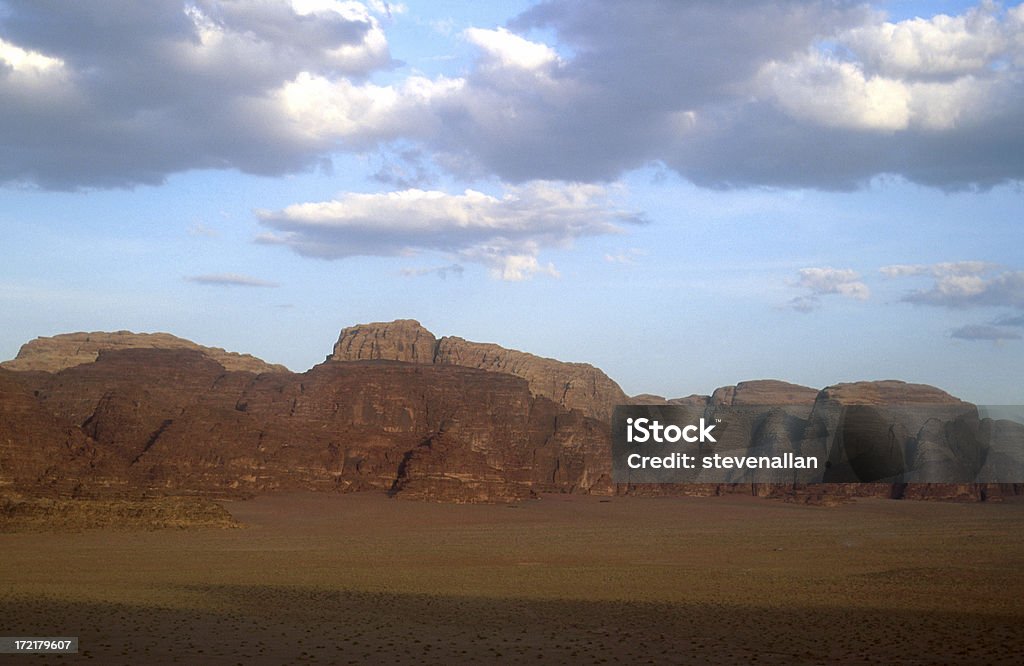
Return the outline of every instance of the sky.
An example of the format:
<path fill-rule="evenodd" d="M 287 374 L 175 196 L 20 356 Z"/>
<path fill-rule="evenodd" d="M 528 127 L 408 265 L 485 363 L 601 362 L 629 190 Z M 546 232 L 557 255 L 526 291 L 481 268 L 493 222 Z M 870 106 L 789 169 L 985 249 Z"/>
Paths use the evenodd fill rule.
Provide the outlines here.
<path fill-rule="evenodd" d="M 0 358 L 11 358 L 34 337 L 76 331 L 161 331 L 304 370 L 323 360 L 345 325 L 415 318 L 432 331 L 601 367 L 630 394 L 689 395 L 746 380 L 772 378 L 817 387 L 848 381 L 894 379 L 931 384 L 978 404 L 1024 403 L 1024 3 L 695 1 L 402 2 L 318 0 L 216 0 L 70 3 L 0 0 Z"/>

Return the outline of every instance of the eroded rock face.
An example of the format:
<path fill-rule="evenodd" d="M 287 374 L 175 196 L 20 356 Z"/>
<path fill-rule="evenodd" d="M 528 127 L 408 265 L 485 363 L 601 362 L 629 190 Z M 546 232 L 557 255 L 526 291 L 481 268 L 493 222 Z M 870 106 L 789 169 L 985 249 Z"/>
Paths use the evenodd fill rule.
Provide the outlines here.
<path fill-rule="evenodd" d="M 749 405 L 754 406 L 813 405 L 820 391 L 816 389 L 777 380 L 755 380 L 742 382 L 734 386 L 721 387 L 715 390 L 710 399 L 710 403 L 731 406 Z"/>
<path fill-rule="evenodd" d="M 267 363 L 251 355 L 229 352 L 219 348 L 206 347 L 166 333 L 134 333 L 127 331 L 112 332 L 72 333 L 38 338 L 22 346 L 15 359 L 1 363 L 0 366 L 9 370 L 57 372 L 63 369 L 95 361 L 100 352 L 132 348 L 165 349 L 188 349 L 200 351 L 230 370 L 247 371 L 256 373 L 288 371 L 284 366 Z"/>
<path fill-rule="evenodd" d="M 341 361 L 389 360 L 427 364 L 433 364 L 438 341 L 432 333 L 415 320 L 397 320 L 389 323 L 374 323 L 354 326 L 343 329 L 328 360 Z"/>
<path fill-rule="evenodd" d="M 0 369 L 0 487 L 26 487 L 69 494 L 97 460 L 98 452 L 81 430 L 72 424 L 53 417 L 40 403 L 31 386 L 31 376 Z"/>
<path fill-rule="evenodd" d="M 947 405 L 964 405 L 968 404 L 944 391 L 930 385 L 916 384 L 895 380 L 884 380 L 880 381 L 865 381 L 839 384 L 827 387 L 822 390 L 821 400 L 853 405 L 884 405 L 903 404 L 926 405 L 930 404 Z"/>
<path fill-rule="evenodd" d="M 458 337 L 437 338 L 415 320 L 398 320 L 393 322 L 365 324 L 343 329 L 328 361 L 344 361 L 389 360 L 438 365 L 453 365 L 512 375 L 526 379 L 533 394 L 547 398 L 566 408 L 580 410 L 584 415 L 609 422 L 615 405 L 625 403 L 629 400 L 618 385 L 599 369 L 584 363 L 568 363 L 502 347 L 494 344 L 471 342 Z"/>
<path fill-rule="evenodd" d="M 53 374 L 0 372 L 3 413 L 16 414 L 0 432 L 0 477 L 26 491 L 75 482 L 79 494 L 100 494 L 145 489 L 171 492 L 250 493 L 287 488 L 330 490 L 383 489 L 401 496 L 451 501 L 507 501 L 531 495 L 536 488 L 585 492 L 611 492 L 607 458 L 609 428 L 533 395 L 524 379 L 460 367 L 386 362 L 325 363 L 301 374 L 233 372 L 196 350 L 128 349 L 101 353 L 96 361 Z"/>
<path fill-rule="evenodd" d="M 53 372 L 0 370 L 0 485 L 33 494 L 97 496 L 155 490 L 219 495 L 296 488 L 327 490 L 382 489 L 401 497 L 449 501 L 510 501 L 541 492 L 561 492 L 699 495 L 740 493 L 827 504 L 853 497 L 984 500 L 1023 493 L 1015 453 L 1024 425 L 978 418 L 975 407 L 933 387 L 891 381 L 842 384 L 819 391 L 772 380 L 748 382 L 677 402 L 706 415 L 727 406 L 750 417 L 727 433 L 773 452 L 794 451 L 837 414 L 850 414 L 849 445 L 837 462 L 878 482 L 807 485 L 778 483 L 615 486 L 611 483 L 610 421 L 600 416 L 625 397 L 612 381 L 590 366 L 563 363 L 456 338 L 437 339 L 415 322 L 345 329 L 333 355 L 347 362 L 327 362 L 304 373 L 229 370 L 205 349 L 131 348 L 99 351 L 95 360 Z M 977 484 L 915 484 L 908 471 L 951 465 L 980 470 Z M 992 442 L 986 456 L 968 456 L 954 444 L 961 431 Z M 899 416 L 888 411 L 895 404 L 917 406 Z"/>

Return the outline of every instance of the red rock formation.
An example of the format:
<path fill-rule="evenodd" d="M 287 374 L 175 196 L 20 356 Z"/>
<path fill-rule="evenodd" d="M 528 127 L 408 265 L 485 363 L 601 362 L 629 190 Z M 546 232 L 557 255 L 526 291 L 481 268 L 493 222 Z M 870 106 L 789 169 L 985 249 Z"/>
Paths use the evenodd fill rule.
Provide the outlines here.
<path fill-rule="evenodd" d="M 101 353 L 97 361 L 51 374 L 27 374 L 31 388 L 14 373 L 4 372 L 3 415 L 25 413 L 24 418 L 5 418 L 0 459 L 9 482 L 29 491 L 67 476 L 72 463 L 58 461 L 49 468 L 31 452 L 43 450 L 50 461 L 72 433 L 74 441 L 87 442 L 97 462 L 90 477 L 76 478 L 90 494 L 138 489 L 213 493 L 256 492 L 282 488 L 351 489 L 380 488 L 405 496 L 453 501 L 505 501 L 529 496 L 537 488 L 585 492 L 611 491 L 607 473 L 608 427 L 531 395 L 527 383 L 518 377 L 459 367 L 385 362 L 325 363 L 303 374 L 230 372 L 201 352 L 190 350 L 128 349 Z"/>
<path fill-rule="evenodd" d="M 251 355 L 228 352 L 223 349 L 206 347 L 166 333 L 134 333 L 127 331 L 112 332 L 72 333 L 38 338 L 22 346 L 15 359 L 1 363 L 0 366 L 9 370 L 57 372 L 66 368 L 95 361 L 100 351 L 133 348 L 174 349 L 190 349 L 202 352 L 230 370 L 243 370 L 257 373 L 266 372 L 288 372 L 284 366 L 269 364 Z"/>
<path fill-rule="evenodd" d="M 471 342 L 458 337 L 437 338 L 415 320 L 398 320 L 393 322 L 364 324 L 343 329 L 328 361 L 390 360 L 439 365 L 454 365 L 513 375 L 527 380 L 531 391 L 536 395 L 546 397 L 569 409 L 577 409 L 587 416 L 609 422 L 615 405 L 629 401 L 618 385 L 600 370 L 588 364 L 563 362 L 501 347 L 495 344 Z"/>
<path fill-rule="evenodd" d="M 824 503 L 860 496 L 981 500 L 1022 493 L 1024 486 L 1011 483 L 945 484 L 870 483 L 817 485 L 721 484 L 632 487 L 611 484 L 610 422 L 585 415 L 602 414 L 620 399 L 620 389 L 597 370 L 449 337 L 439 341 L 413 321 L 345 330 L 333 355 L 349 362 L 327 362 L 304 373 L 229 371 L 205 349 L 132 348 L 100 351 L 97 360 L 50 373 L 0 370 L 0 483 L 28 493 L 108 495 L 142 490 L 212 494 L 255 493 L 287 487 L 331 490 L 386 489 L 400 497 L 454 501 L 509 501 L 540 492 L 695 494 L 750 494 Z M 932 387 L 888 381 L 837 385 L 820 391 L 776 381 L 754 381 L 718 390 L 713 397 L 695 396 L 681 402 L 698 409 L 738 406 L 752 410 L 744 433 L 782 448 L 791 446 L 794 418 L 810 430 L 835 407 L 913 404 L 961 413 L 974 407 Z M 949 437 L 935 422 L 905 422 L 891 430 L 900 446 L 913 437 L 924 460 L 940 460 Z M 882 409 L 856 415 L 863 432 L 888 430 Z M 968 420 L 949 426 L 991 430 L 996 424 Z M 395 356 L 412 362 L 379 360 Z"/>
<path fill-rule="evenodd" d="M 919 405 L 968 404 L 946 392 L 933 386 L 909 383 L 896 380 L 885 380 L 881 381 L 865 381 L 833 385 L 822 390 L 821 400 L 832 401 L 846 405 L 886 405 L 909 404 Z"/>
<path fill-rule="evenodd" d="M 710 399 L 710 404 L 735 406 L 748 405 L 758 406 L 813 405 L 817 397 L 819 390 L 777 380 L 756 380 L 741 382 L 734 386 L 721 387 L 715 390 Z"/>
<path fill-rule="evenodd" d="M 343 361 L 388 360 L 428 364 L 433 364 L 436 351 L 437 340 L 432 333 L 415 320 L 398 320 L 388 323 L 374 323 L 349 327 L 342 330 L 332 353 L 327 360 Z"/>
<path fill-rule="evenodd" d="M 29 384 L 33 377 L 0 369 L 0 486 L 26 487 L 38 490 L 71 493 L 83 477 L 90 474 L 89 468 L 95 464 L 98 454 L 93 444 L 79 428 L 53 416 L 42 406 Z"/>

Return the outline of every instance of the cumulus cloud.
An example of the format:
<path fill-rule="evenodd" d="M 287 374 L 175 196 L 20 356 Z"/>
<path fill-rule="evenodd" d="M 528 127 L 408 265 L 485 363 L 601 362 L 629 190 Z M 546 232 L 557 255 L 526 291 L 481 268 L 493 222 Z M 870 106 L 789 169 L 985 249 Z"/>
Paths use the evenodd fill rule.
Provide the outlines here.
<path fill-rule="evenodd" d="M 509 68 L 538 71 L 550 68 L 559 61 L 557 54 L 551 47 L 542 43 L 533 42 L 511 32 L 505 28 L 501 27 L 493 30 L 477 28 L 467 29 L 464 33 L 467 39 L 481 49 L 485 56 L 482 62 L 485 67 Z"/>
<path fill-rule="evenodd" d="M 1008 57 L 1014 59 L 1022 55 L 1013 35 L 1021 29 L 1019 6 L 1001 19 L 994 4 L 970 9 L 963 15 L 955 17 L 940 14 L 930 19 L 915 18 L 897 23 L 877 21 L 839 32 L 833 39 L 842 47 L 840 55 L 813 46 L 796 57 L 764 64 L 760 73 L 765 92 L 788 113 L 819 125 L 890 133 L 899 130 L 953 130 L 963 123 L 984 123 L 989 119 L 992 102 L 1011 101 L 1020 91 L 1019 77 L 996 74 Z"/>
<path fill-rule="evenodd" d="M 897 23 L 883 21 L 856 27 L 843 34 L 843 41 L 854 53 L 859 54 L 868 68 L 886 76 L 916 78 L 948 78 L 969 75 L 986 67 L 998 57 L 1014 49 L 1013 36 L 1021 21 L 1021 7 L 1013 8 L 1004 22 L 999 20 L 994 4 L 969 9 L 961 16 L 937 15 L 931 19 L 913 18 Z"/>
<path fill-rule="evenodd" d="M 0 182 L 21 181 L 51 188 L 118 187 L 160 182 L 170 173 L 199 168 L 234 168 L 253 173 L 278 174 L 314 166 L 336 143 L 339 133 L 325 135 L 307 125 L 300 103 L 309 80 L 350 81 L 393 65 L 378 17 L 361 3 L 341 0 L 306 0 L 254 2 L 239 0 L 159 0 L 131 4 L 109 0 L 53 6 L 49 3 L 8 0 L 0 4 L 0 141 L 5 146 L 0 161 Z M 353 105 L 373 103 L 376 89 L 350 93 Z"/>
<path fill-rule="evenodd" d="M 808 267 L 800 270 L 798 279 L 791 286 L 802 288 L 810 292 L 802 296 L 795 297 L 788 302 L 788 306 L 796 311 L 806 313 L 816 309 L 821 305 L 820 297 L 827 295 L 837 295 L 862 301 L 870 298 L 870 291 L 866 284 L 861 281 L 858 273 L 851 269 L 837 269 L 829 267 Z"/>
<path fill-rule="evenodd" d="M 860 279 L 860 275 L 852 269 L 836 269 L 828 267 L 824 268 L 804 268 L 799 271 L 800 277 L 796 285 L 810 289 L 814 294 L 837 294 L 859 300 L 866 300 L 870 295 L 869 289 Z"/>
<path fill-rule="evenodd" d="M 593 185 L 555 183 L 540 181 L 509 188 L 499 197 L 472 190 L 459 194 L 411 189 L 380 194 L 349 193 L 330 201 L 296 204 L 277 211 L 257 211 L 261 223 L 272 230 L 257 237 L 259 242 L 284 245 L 305 256 L 333 259 L 362 255 L 377 256 L 402 256 L 428 252 L 440 252 L 460 260 L 487 265 L 496 279 L 522 280 L 537 274 L 558 275 L 552 264 L 541 264 L 538 258 L 544 248 L 568 247 L 577 238 L 620 232 L 621 224 L 642 222 L 640 215 L 616 207 L 605 188 Z"/>
<path fill-rule="evenodd" d="M 0 143 L 0 181 L 24 181 L 48 187 L 117 186 L 159 182 L 170 173 L 199 168 L 230 168 L 275 175 L 316 166 L 336 151 L 374 151 L 400 142 L 429 154 L 431 164 L 460 177 L 498 177 L 513 184 L 537 180 L 608 181 L 633 168 L 660 162 L 698 185 L 717 187 L 772 186 L 853 189 L 884 173 L 943 188 L 987 187 L 1024 178 L 1024 7 L 984 3 L 961 14 L 894 22 L 858 3 L 824 1 L 711 3 L 694 0 L 593 1 L 545 0 L 500 27 L 476 26 L 451 37 L 472 44 L 479 56 L 465 72 L 429 78 L 411 74 L 385 85 L 369 80 L 373 73 L 393 66 L 385 33 L 385 16 L 397 13 L 394 5 L 337 0 L 196 1 L 162 0 L 131 5 L 108 0 L 52 9 L 48 4 L 7 0 L 0 13 Z M 383 172 L 381 178 L 420 180 Z"/>
<path fill-rule="evenodd" d="M 895 265 L 883 267 L 880 271 L 888 277 L 930 276 L 933 282 L 930 288 L 913 291 L 903 296 L 902 301 L 918 304 L 956 308 L 983 306 L 1008 307 L 1024 309 L 1024 271 L 999 271 L 999 265 L 981 261 L 964 261 L 927 265 Z"/>
<path fill-rule="evenodd" d="M 185 277 L 187 281 L 205 285 L 218 286 L 234 286 L 268 288 L 281 286 L 276 283 L 249 276 L 233 273 L 219 273 Z"/>
<path fill-rule="evenodd" d="M 958 308 L 977 306 L 1005 306 L 1024 309 L 1024 271 L 1010 271 L 988 278 L 977 275 L 952 275 L 939 278 L 931 289 L 916 291 L 904 297 L 905 301 L 918 304 Z"/>
<path fill-rule="evenodd" d="M 954 338 L 975 341 L 993 341 L 1018 340 L 1023 337 L 1018 333 L 993 326 L 981 325 L 967 325 L 956 329 L 950 335 Z"/>
<path fill-rule="evenodd" d="M 438 131 L 423 140 L 463 174 L 494 173 L 513 182 L 539 177 L 578 180 L 612 179 L 623 171 L 654 161 L 663 163 L 697 184 L 714 187 L 764 185 L 853 189 L 880 174 L 899 174 L 913 181 L 945 188 L 985 187 L 1024 176 L 1024 108 L 1018 103 L 1024 87 L 1023 9 L 986 4 L 957 17 L 939 16 L 893 23 L 859 5 L 812 1 L 795 3 L 599 2 L 548 0 L 511 21 L 508 29 L 466 33 L 481 50 L 481 58 L 460 87 L 428 110 L 442 119 Z M 549 31 L 571 56 L 559 57 L 552 46 L 527 41 L 522 35 L 533 29 Z"/>

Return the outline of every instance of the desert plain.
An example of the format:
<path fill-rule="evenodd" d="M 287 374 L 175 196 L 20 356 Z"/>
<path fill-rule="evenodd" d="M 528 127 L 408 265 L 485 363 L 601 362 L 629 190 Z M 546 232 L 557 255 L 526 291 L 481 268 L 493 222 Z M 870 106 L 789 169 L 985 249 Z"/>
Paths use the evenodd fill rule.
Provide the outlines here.
<path fill-rule="evenodd" d="M 522 663 L 1021 663 L 1024 643 L 1024 502 L 952 503 L 866 499 L 827 508 L 738 496 L 654 498 L 553 495 L 513 504 L 471 505 L 404 501 L 373 492 L 342 495 L 306 493 L 272 495 L 222 503 L 238 525 L 230 528 L 111 529 L 38 529 L 0 533 L 0 635 L 78 636 L 76 655 L 0 655 L 0 663 L 203 664 Z"/>

